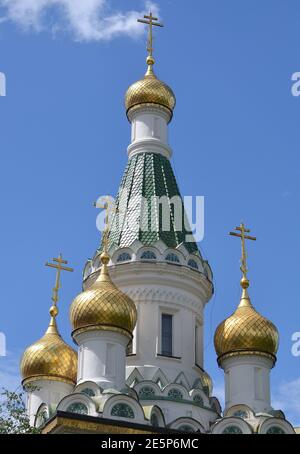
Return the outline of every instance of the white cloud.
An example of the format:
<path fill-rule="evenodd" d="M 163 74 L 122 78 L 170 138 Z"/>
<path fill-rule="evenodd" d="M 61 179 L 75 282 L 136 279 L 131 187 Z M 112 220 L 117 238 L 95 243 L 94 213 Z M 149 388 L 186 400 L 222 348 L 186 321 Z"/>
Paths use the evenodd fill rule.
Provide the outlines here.
<path fill-rule="evenodd" d="M 156 4 L 151 1 L 142 1 L 144 11 L 129 11 L 113 10 L 109 0 L 0 0 L 0 11 L 2 15 L 0 22 L 8 20 L 27 31 L 33 31 L 37 32 L 48 31 L 52 33 L 67 32 L 77 41 L 95 41 L 108 40 L 123 35 L 135 37 L 144 33 L 144 27 L 137 23 L 137 18 L 152 10 L 153 14 L 158 14 L 158 8 Z"/>
<path fill-rule="evenodd" d="M 274 409 L 282 410 L 285 414 L 287 420 L 291 422 L 294 426 L 300 427 L 300 378 L 298 379 L 280 384 L 273 394 L 272 405 Z"/>

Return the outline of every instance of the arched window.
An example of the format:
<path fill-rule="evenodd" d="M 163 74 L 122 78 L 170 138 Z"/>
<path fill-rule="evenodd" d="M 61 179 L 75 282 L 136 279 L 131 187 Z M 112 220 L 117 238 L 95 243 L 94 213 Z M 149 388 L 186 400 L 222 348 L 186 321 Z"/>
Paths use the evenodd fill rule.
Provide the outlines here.
<path fill-rule="evenodd" d="M 177 255 L 173 253 L 169 253 L 166 257 L 166 261 L 177 263 L 180 263 L 180 261 Z"/>
<path fill-rule="evenodd" d="M 133 345 L 132 338 L 127 345 L 126 350 L 126 355 L 131 355 L 133 352 Z"/>
<path fill-rule="evenodd" d="M 89 276 L 92 272 L 92 267 L 91 260 L 89 259 L 85 266 L 84 273 L 84 277 L 85 277 Z"/>
<path fill-rule="evenodd" d="M 141 256 L 141 259 L 148 260 L 156 260 L 157 257 L 156 256 L 154 252 L 147 250 L 149 251 L 144 251 Z"/>
<path fill-rule="evenodd" d="M 225 434 L 242 434 L 242 430 L 237 426 L 233 425 L 229 425 L 231 426 L 228 426 L 224 429 L 222 433 Z"/>
<path fill-rule="evenodd" d="M 204 405 L 203 399 L 202 398 L 200 394 L 195 394 L 193 398 L 193 401 L 198 404 L 202 406 Z"/>
<path fill-rule="evenodd" d="M 285 432 L 281 427 L 277 426 L 271 426 L 266 432 L 266 434 L 285 434 Z"/>
<path fill-rule="evenodd" d="M 120 254 L 117 259 L 117 262 L 121 262 L 130 261 L 131 259 L 131 255 L 129 253 L 125 252 L 124 252 Z"/>
<path fill-rule="evenodd" d="M 181 400 L 183 399 L 183 395 L 181 391 L 175 388 L 172 388 L 168 393 L 168 397 L 170 397 L 172 399 Z"/>
<path fill-rule="evenodd" d="M 111 411 L 111 415 L 114 416 L 124 418 L 129 418 L 133 419 L 134 417 L 134 413 L 131 407 L 128 405 L 124 403 L 119 403 L 114 405 Z"/>
<path fill-rule="evenodd" d="M 152 414 L 151 419 L 150 421 L 152 426 L 155 427 L 159 427 L 159 423 L 158 418 L 156 414 Z"/>
<path fill-rule="evenodd" d="M 149 386 L 144 386 L 144 387 L 140 389 L 139 393 L 139 397 L 142 399 L 146 399 L 153 398 L 155 396 L 155 392 L 153 388 Z"/>
<path fill-rule="evenodd" d="M 198 270 L 199 269 L 198 265 L 196 261 L 192 259 L 191 258 L 188 262 L 188 266 L 190 267 Z"/>
<path fill-rule="evenodd" d="M 81 414 L 88 414 L 88 409 L 86 405 L 80 402 L 76 402 L 71 404 L 70 404 L 67 409 L 67 412 Z"/>
<path fill-rule="evenodd" d="M 91 389 L 89 388 L 85 388 L 80 392 L 87 395 L 90 397 L 91 397 L 95 396 L 95 392 Z"/>
<path fill-rule="evenodd" d="M 36 427 L 40 427 L 41 426 L 49 419 L 49 415 L 48 410 L 46 405 L 42 405 L 42 406 L 38 411 L 36 421 Z"/>
<path fill-rule="evenodd" d="M 195 431 L 194 428 L 188 425 L 182 425 L 177 429 L 184 432 L 190 433 Z"/>

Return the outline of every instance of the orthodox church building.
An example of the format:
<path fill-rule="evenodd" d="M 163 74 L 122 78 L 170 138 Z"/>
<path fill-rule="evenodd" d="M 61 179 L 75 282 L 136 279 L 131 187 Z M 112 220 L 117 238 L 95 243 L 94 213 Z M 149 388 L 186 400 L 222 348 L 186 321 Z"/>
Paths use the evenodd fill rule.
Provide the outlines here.
<path fill-rule="evenodd" d="M 160 25 L 151 13 L 140 21 L 149 24 L 147 68 L 144 77 L 129 87 L 125 96 L 126 115 L 131 126 L 131 142 L 127 148 L 128 162 L 121 181 L 111 220 L 106 225 L 101 244 L 84 267 L 82 292 L 74 299 L 70 307 L 70 317 L 74 349 L 64 342 L 57 327 L 57 304 L 61 270 L 72 271 L 60 255 L 51 265 L 58 271 L 50 311 L 50 322 L 43 337 L 26 349 L 21 360 L 22 383 L 27 395 L 27 406 L 31 424 L 42 429 L 42 433 L 153 433 L 276 434 L 295 433 L 282 411 L 272 408 L 270 397 L 270 373 L 275 364 L 278 345 L 278 329 L 254 308 L 249 298 L 245 244 L 245 239 L 254 239 L 242 223 L 233 234 L 242 240 L 242 261 L 241 298 L 236 311 L 216 327 L 215 338 L 216 359 L 225 376 L 225 408 L 221 408 L 220 403 L 213 393 L 213 383 L 203 363 L 204 310 L 213 294 L 213 274 L 208 262 L 204 260 L 186 222 L 178 230 L 172 204 L 175 196 L 181 202 L 182 218 L 185 218 L 183 202 L 170 161 L 172 151 L 168 142 L 168 125 L 172 119 L 176 101 L 172 89 L 155 75 L 152 51 L 152 25 Z M 150 201 L 155 197 L 165 201 L 163 208 L 154 210 L 142 200 Z M 169 229 L 162 229 L 161 220 L 163 210 L 168 211 Z M 133 218 L 138 223 L 137 228 L 132 228 Z M 151 228 L 146 228 L 151 219 Z"/>

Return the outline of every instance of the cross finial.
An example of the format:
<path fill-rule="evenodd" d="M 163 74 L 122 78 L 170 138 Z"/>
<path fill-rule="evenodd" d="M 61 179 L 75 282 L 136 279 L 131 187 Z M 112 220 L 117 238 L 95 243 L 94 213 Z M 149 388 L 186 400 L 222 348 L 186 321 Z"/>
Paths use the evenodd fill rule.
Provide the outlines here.
<path fill-rule="evenodd" d="M 60 275 L 62 270 L 70 272 L 74 272 L 73 268 L 67 267 L 63 265 L 69 264 L 68 263 L 68 261 L 63 259 L 61 252 L 58 257 L 59 258 L 55 258 L 51 259 L 56 263 L 52 263 L 46 262 L 45 266 L 51 267 L 56 269 L 57 271 L 56 273 L 55 286 L 52 291 L 52 295 L 53 307 L 52 307 L 50 312 L 52 312 L 51 315 L 56 316 L 58 312 L 57 308 L 58 296 L 58 292 L 60 288 Z"/>
<path fill-rule="evenodd" d="M 234 236 L 241 238 L 241 245 L 242 249 L 241 264 L 240 268 L 243 275 L 241 282 L 241 284 L 243 288 L 247 288 L 249 286 L 249 282 L 247 278 L 247 274 L 248 270 L 247 265 L 247 255 L 245 245 L 245 239 L 254 240 L 255 242 L 256 238 L 257 237 L 250 236 L 244 234 L 250 232 L 250 230 L 245 227 L 244 223 L 241 223 L 239 227 L 234 228 L 241 233 L 231 232 L 228 234 Z"/>
<path fill-rule="evenodd" d="M 144 19 L 137 19 L 138 22 L 143 23 L 149 25 L 148 38 L 148 42 L 147 47 L 148 55 L 147 62 L 150 66 L 154 64 L 153 51 L 153 26 L 163 27 L 163 24 L 162 24 L 158 22 L 158 18 L 153 16 L 151 11 L 148 15 L 144 15 Z"/>
<path fill-rule="evenodd" d="M 105 226 L 102 235 L 103 252 L 106 254 L 108 253 L 108 238 L 110 219 L 110 214 L 114 211 L 115 211 L 114 205 L 114 201 L 109 196 L 105 196 L 107 197 L 102 198 L 102 203 L 94 202 L 94 206 L 97 208 L 104 209 L 106 214 L 105 215 Z"/>

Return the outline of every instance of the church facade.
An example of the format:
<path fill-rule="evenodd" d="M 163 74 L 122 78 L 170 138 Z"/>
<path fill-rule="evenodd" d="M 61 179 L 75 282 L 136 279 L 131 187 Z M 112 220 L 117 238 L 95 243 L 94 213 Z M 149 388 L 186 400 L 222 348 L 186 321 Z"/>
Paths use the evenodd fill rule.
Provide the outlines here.
<path fill-rule="evenodd" d="M 205 368 L 203 357 L 204 310 L 213 293 L 213 274 L 208 262 L 204 259 L 185 221 L 179 228 L 174 212 L 174 199 L 181 210 L 180 221 L 185 220 L 184 205 L 170 162 L 172 151 L 168 142 L 168 125 L 172 119 L 176 101 L 172 89 L 154 74 L 152 49 L 152 25 L 159 25 L 151 14 L 141 21 L 150 25 L 146 75 L 127 89 L 125 100 L 126 114 L 131 126 L 131 142 L 128 147 L 128 163 L 122 178 L 111 220 L 107 225 L 100 245 L 85 266 L 83 276 L 83 290 L 70 305 L 70 317 L 75 350 L 65 343 L 59 333 L 56 322 L 60 270 L 68 269 L 62 257 L 54 260 L 58 275 L 50 313 L 50 323 L 43 337 L 25 350 L 21 362 L 23 386 L 28 398 L 28 412 L 31 424 L 42 429 L 44 433 L 177 433 L 249 434 L 258 433 L 278 434 L 296 433 L 280 409 L 273 409 L 270 397 L 270 373 L 275 364 L 278 345 L 278 331 L 274 325 L 255 310 L 249 298 L 245 244 L 245 240 L 250 236 L 242 223 L 234 234 L 242 239 L 242 260 L 241 299 L 236 311 L 218 326 L 215 333 L 215 347 L 219 366 L 225 371 L 225 408 L 221 408 L 219 401 L 214 397 L 212 380 Z M 169 223 L 168 229 L 162 228 L 162 215 L 167 211 Z M 154 209 L 151 203 L 154 199 L 161 201 Z"/>

